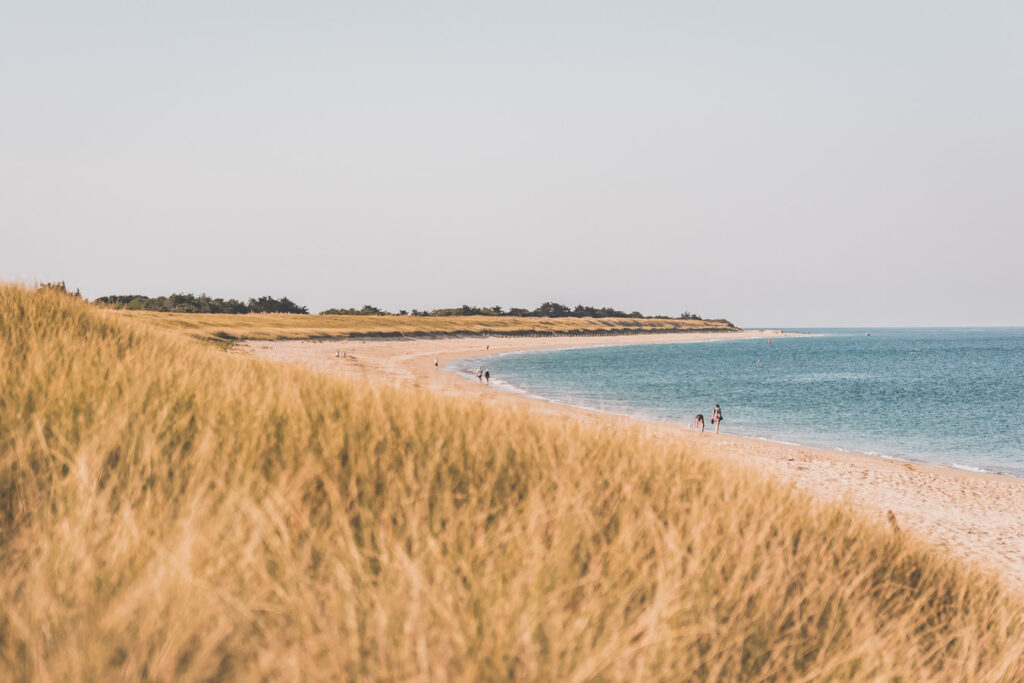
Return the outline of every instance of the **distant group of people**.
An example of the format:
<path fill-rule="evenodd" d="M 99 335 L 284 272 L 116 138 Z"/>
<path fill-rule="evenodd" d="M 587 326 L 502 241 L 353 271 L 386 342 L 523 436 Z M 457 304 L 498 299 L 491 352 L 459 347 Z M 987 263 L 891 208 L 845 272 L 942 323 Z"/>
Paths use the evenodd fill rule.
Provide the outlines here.
<path fill-rule="evenodd" d="M 712 412 L 711 420 L 715 428 L 715 433 L 719 434 L 720 425 L 723 420 L 723 416 L 721 408 L 719 404 L 716 404 Z M 702 432 L 705 432 L 705 420 L 703 414 L 698 413 L 695 417 L 694 424 L 694 428 Z"/>

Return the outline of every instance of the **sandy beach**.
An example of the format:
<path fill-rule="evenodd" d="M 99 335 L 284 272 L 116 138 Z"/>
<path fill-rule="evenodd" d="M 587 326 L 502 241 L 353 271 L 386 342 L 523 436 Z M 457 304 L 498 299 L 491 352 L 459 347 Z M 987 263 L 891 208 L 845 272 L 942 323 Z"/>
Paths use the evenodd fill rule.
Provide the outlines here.
<path fill-rule="evenodd" d="M 415 385 L 435 391 L 493 401 L 513 401 L 529 406 L 531 410 L 583 420 L 633 422 L 715 457 L 741 461 L 789 481 L 813 494 L 848 503 L 865 515 L 884 521 L 891 510 L 903 531 L 918 534 L 968 562 L 994 570 L 1014 589 L 1024 590 L 1024 490 L 1024 480 L 798 446 L 726 434 L 699 433 L 677 425 L 638 420 L 555 404 L 494 389 L 442 369 L 453 359 L 529 349 L 548 349 L 607 345 L 693 342 L 781 335 L 776 331 L 746 331 L 737 333 L 695 333 L 591 337 L 488 338 L 343 341 L 253 341 L 240 344 L 237 351 L 256 358 L 303 365 L 315 371 L 337 376 L 359 376 L 373 381 Z"/>

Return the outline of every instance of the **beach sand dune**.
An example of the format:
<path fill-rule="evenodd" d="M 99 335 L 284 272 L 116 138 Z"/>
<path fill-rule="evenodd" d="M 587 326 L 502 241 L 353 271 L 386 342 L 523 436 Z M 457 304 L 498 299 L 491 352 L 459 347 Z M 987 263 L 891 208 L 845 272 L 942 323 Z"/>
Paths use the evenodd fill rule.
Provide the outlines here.
<path fill-rule="evenodd" d="M 1024 480 L 811 448 L 728 435 L 701 434 L 676 425 L 642 421 L 658 437 L 677 439 L 714 457 L 747 463 L 824 498 L 844 502 L 863 514 L 885 523 L 890 518 L 902 531 L 920 535 L 968 562 L 996 571 L 1008 586 L 1024 592 Z M 236 351 L 256 358 L 303 365 L 318 372 L 339 376 L 355 376 L 378 382 L 410 384 L 441 392 L 492 401 L 516 401 L 538 411 L 584 421 L 640 421 L 579 408 L 558 405 L 494 389 L 441 369 L 453 359 L 529 349 L 549 349 L 599 345 L 695 342 L 727 338 L 781 336 L 777 331 L 763 332 L 662 334 L 646 336 L 555 338 L 491 338 L 342 341 L 252 341 L 239 344 Z"/>

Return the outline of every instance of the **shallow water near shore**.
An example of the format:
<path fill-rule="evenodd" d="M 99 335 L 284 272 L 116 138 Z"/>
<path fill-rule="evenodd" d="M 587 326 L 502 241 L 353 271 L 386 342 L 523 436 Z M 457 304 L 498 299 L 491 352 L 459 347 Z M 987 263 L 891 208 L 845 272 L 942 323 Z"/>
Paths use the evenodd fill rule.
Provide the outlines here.
<path fill-rule="evenodd" d="M 643 418 L 686 425 L 702 412 L 709 428 L 712 408 L 720 402 L 724 414 L 723 431 L 741 435 L 1024 477 L 1024 328 L 878 328 L 874 329 L 804 329 L 810 336 L 686 343 L 599 347 L 521 352 L 455 361 L 448 367 L 471 378 L 479 366 L 489 368 L 495 387 L 526 393 L 557 402 Z"/>

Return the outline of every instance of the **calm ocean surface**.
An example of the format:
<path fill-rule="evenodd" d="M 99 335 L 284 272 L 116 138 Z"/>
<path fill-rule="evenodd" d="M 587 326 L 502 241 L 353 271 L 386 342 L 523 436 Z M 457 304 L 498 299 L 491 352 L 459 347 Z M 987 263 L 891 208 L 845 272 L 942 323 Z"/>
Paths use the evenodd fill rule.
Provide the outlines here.
<path fill-rule="evenodd" d="M 469 376 L 480 366 L 488 367 L 498 388 L 524 392 L 554 401 L 638 417 L 687 425 L 697 413 L 703 413 L 709 427 L 712 407 L 719 402 L 724 412 L 723 431 L 735 434 L 993 472 L 1024 476 L 1024 328 L 800 329 L 815 336 L 763 339 L 523 352 L 456 361 L 448 367 Z"/>

